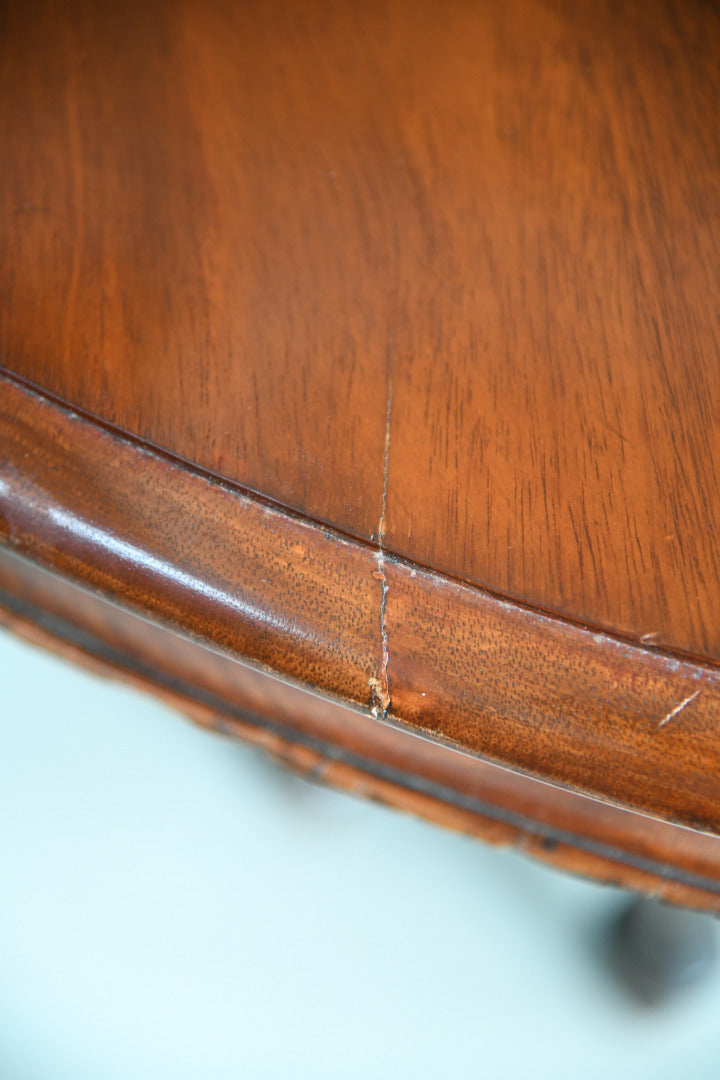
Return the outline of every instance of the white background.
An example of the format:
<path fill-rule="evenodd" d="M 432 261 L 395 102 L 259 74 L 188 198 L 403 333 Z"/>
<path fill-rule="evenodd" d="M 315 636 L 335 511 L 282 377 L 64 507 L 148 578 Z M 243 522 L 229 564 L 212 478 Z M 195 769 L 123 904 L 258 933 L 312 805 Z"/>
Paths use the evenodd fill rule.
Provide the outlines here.
<path fill-rule="evenodd" d="M 717 1080 L 720 1075 L 720 975 L 658 1011 L 637 1004 L 615 980 L 603 960 L 603 928 L 627 899 L 623 893 L 568 878 L 510 852 L 498 851 L 387 810 L 303 783 L 250 749 L 203 732 L 154 701 L 119 685 L 94 678 L 0 631 L 0 1080 L 385 1080 L 480 1076 L 495 1079 Z"/>

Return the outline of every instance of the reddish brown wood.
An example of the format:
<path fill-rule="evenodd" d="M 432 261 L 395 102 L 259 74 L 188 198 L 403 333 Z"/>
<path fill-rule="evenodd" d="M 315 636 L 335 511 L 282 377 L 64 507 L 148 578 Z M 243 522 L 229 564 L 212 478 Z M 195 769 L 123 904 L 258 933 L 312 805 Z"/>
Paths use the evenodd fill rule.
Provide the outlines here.
<path fill-rule="evenodd" d="M 0 8 L 0 543 L 145 619 L 236 660 L 365 712 L 366 719 L 338 722 L 330 740 L 380 718 L 541 779 L 679 823 L 713 831 L 720 829 L 720 479 L 719 281 L 720 277 L 720 11 L 708 3 L 638 0 L 383 1 L 379 4 L 159 0 L 39 2 Z M 571 860 L 607 877 L 609 863 L 576 838 L 614 842 L 617 809 L 585 818 L 573 799 Z M 570 795 L 537 787 L 529 821 Z M 347 761 L 328 765 L 352 785 L 366 774 Z M 685 873 L 686 849 L 679 843 L 667 858 Z M 35 597 L 35 618 L 52 605 Z M 422 765 L 411 754 L 403 776 Z M 163 663 L 147 660 L 151 680 Z"/>
<path fill-rule="evenodd" d="M 720 839 L 688 830 L 604 804 L 508 771 L 386 725 L 257 672 L 124 611 L 0 547 L 0 622 L 22 635 L 100 673 L 120 677 L 153 692 L 209 728 L 254 742 L 313 780 L 326 782 L 497 844 L 510 845 L 557 866 L 695 907 L 720 911 Z"/>
<path fill-rule="evenodd" d="M 271 507 L 107 431 L 0 376 L 0 542 L 122 604 L 232 656 L 383 718 L 528 773 L 684 824 L 720 831 L 720 672 L 538 614 L 377 551 Z"/>
<path fill-rule="evenodd" d="M 5 365 L 64 398 L 192 462 L 362 538 L 377 536 L 382 515 L 386 547 L 417 561 L 584 623 L 720 660 L 719 481 L 720 444 L 717 283 L 720 278 L 720 15 L 717 5 L 696 0 L 385 1 L 371 4 L 207 0 L 41 3 L 4 5 L 0 33 L 0 256 L 2 351 Z M 392 387 L 386 504 L 383 516 L 384 440 L 390 382 Z"/>

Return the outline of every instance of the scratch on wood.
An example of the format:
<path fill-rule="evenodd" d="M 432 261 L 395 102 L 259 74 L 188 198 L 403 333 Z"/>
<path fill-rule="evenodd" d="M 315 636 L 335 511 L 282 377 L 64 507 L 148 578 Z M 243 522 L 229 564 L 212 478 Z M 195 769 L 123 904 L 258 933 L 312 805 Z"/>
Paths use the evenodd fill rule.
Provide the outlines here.
<path fill-rule="evenodd" d="M 385 555 L 384 550 L 385 524 L 388 484 L 390 435 L 392 400 L 392 378 L 388 376 L 388 389 L 384 451 L 382 506 L 378 529 L 378 550 L 374 556 L 378 567 L 377 576 L 381 584 L 380 625 L 382 656 L 380 671 L 380 694 L 373 685 L 376 680 L 371 680 L 371 688 L 379 703 L 376 712 L 381 711 L 383 716 L 387 715 L 390 704 L 390 696 L 388 672 L 389 654 L 385 618 L 388 587 L 385 574 Z"/>
<path fill-rule="evenodd" d="M 658 728 L 663 726 L 675 717 L 691 703 L 701 692 L 701 688 L 700 688 L 686 698 L 666 715 L 658 724 Z"/>

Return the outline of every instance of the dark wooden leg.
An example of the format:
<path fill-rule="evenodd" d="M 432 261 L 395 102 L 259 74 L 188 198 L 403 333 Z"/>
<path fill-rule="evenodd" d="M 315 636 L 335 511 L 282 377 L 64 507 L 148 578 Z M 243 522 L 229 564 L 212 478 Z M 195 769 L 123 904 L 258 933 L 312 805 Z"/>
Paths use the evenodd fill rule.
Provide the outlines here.
<path fill-rule="evenodd" d="M 716 930 L 712 916 L 668 905 L 653 899 L 635 898 L 612 927 L 611 949 L 614 966 L 626 984 L 637 996 L 652 1004 L 662 1002 L 677 991 L 702 979 L 714 966 L 717 951 Z"/>

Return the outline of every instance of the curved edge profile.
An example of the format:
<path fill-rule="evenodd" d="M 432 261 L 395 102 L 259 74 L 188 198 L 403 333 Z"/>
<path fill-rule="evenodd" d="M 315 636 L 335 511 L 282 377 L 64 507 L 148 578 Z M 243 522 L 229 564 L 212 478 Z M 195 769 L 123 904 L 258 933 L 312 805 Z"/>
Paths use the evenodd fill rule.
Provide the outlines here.
<path fill-rule="evenodd" d="M 386 550 L 379 570 L 375 549 L 247 495 L 83 417 L 0 374 L 0 543 L 127 609 L 276 676 L 466 752 L 568 788 L 683 825 L 720 833 L 720 673 L 713 667 L 648 649 L 533 611 L 401 560 Z"/>

